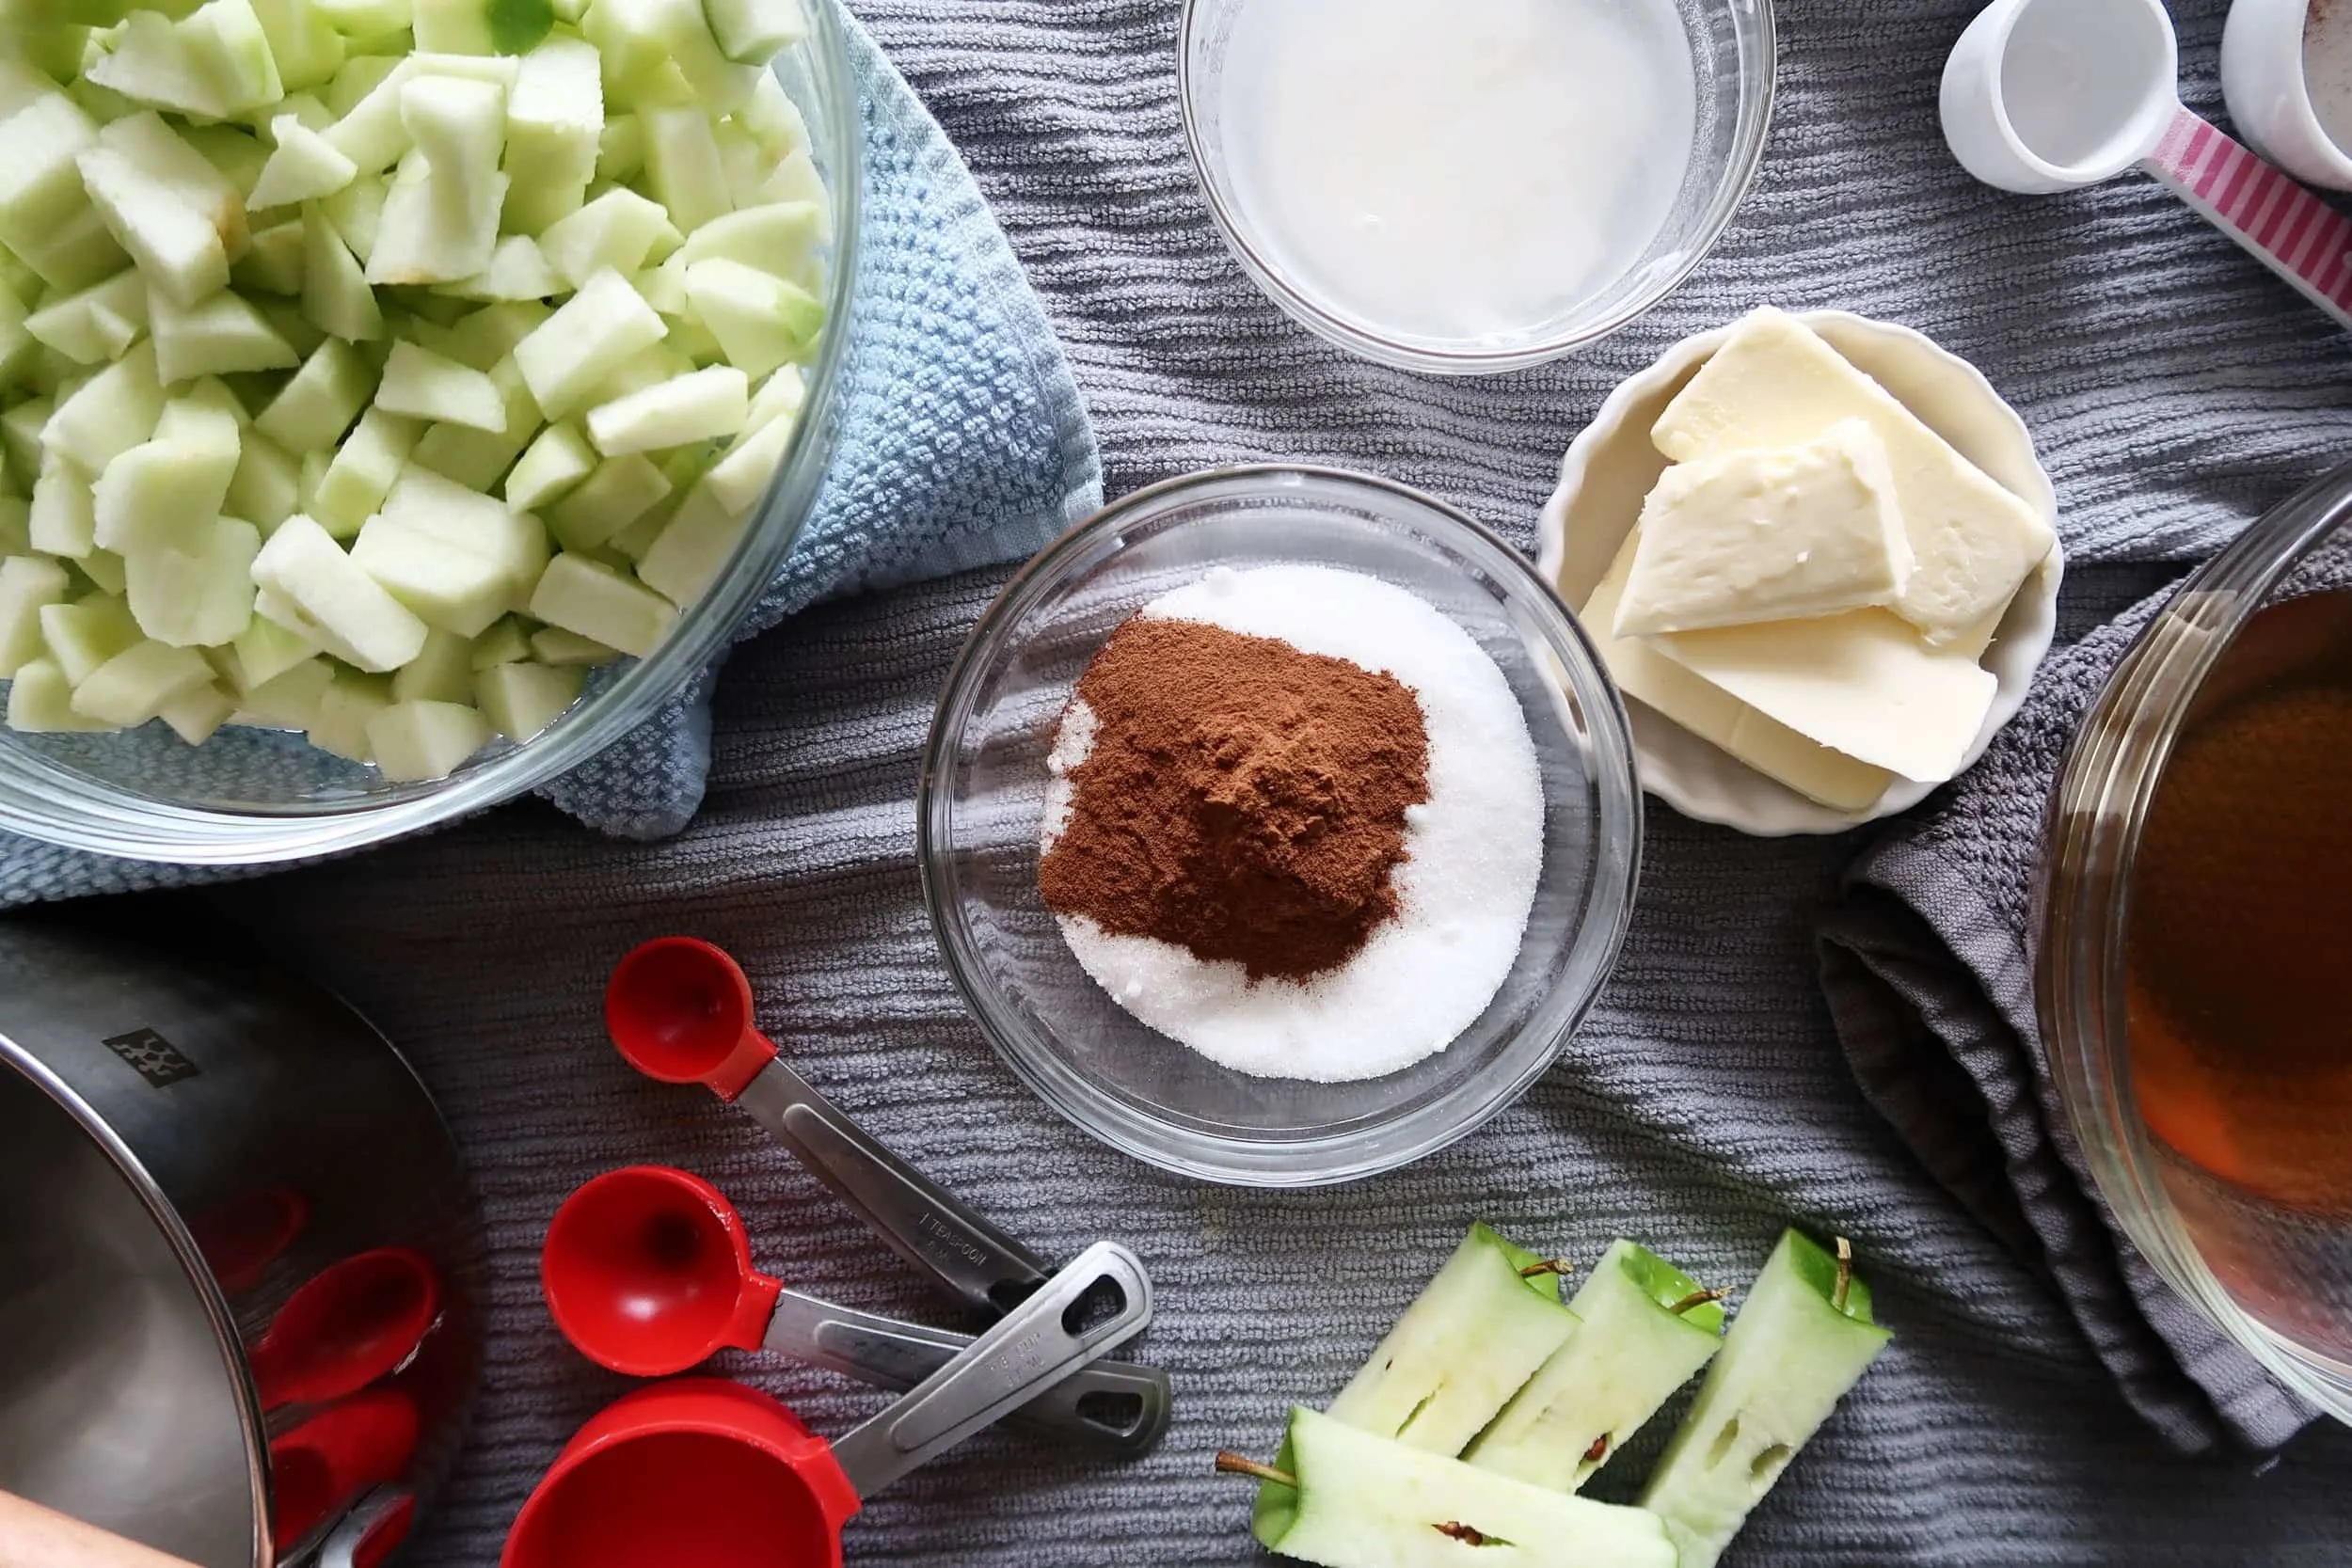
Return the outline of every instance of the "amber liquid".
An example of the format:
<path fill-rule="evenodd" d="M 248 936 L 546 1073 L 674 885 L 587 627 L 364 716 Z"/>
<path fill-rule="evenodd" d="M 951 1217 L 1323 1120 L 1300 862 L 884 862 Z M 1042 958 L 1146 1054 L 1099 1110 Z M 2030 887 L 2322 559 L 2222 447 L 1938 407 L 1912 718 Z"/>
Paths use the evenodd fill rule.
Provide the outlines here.
<path fill-rule="evenodd" d="M 2242 1195 L 2311 1214 L 2352 1214 L 2352 591 L 2283 601 L 2256 614 L 2206 683 L 2157 788 L 2132 876 L 2127 971 L 2128 1039 L 2138 1106 L 2151 1132 L 2174 1153 Z"/>

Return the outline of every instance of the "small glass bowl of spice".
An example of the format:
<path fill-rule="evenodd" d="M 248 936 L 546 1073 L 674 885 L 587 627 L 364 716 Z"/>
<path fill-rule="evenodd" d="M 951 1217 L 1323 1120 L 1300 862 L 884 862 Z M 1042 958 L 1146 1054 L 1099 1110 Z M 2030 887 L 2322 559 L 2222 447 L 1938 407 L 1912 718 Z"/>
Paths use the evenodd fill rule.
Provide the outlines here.
<path fill-rule="evenodd" d="M 1465 515 L 1401 485 L 1336 470 L 1260 466 L 1199 473 L 1136 492 L 1073 530 L 1023 569 L 982 619 L 951 673 L 926 753 L 920 814 L 926 895 L 948 968 L 992 1043 L 1030 1087 L 1095 1136 L 1159 1166 L 1232 1183 L 1293 1186 L 1348 1180 L 1402 1164 L 1454 1141 L 1513 1101 L 1555 1060 L 1613 963 L 1639 876 L 1640 800 L 1624 714 L 1584 636 L 1526 559 Z"/>

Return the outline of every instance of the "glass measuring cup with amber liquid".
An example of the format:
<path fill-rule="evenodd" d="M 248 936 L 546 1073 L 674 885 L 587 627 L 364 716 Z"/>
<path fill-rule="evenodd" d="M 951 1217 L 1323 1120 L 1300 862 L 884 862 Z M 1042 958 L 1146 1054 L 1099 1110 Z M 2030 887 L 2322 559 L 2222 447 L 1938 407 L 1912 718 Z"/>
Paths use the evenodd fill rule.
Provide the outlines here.
<path fill-rule="evenodd" d="M 2312 1306 L 2309 1290 L 2344 1289 L 2343 1227 L 2352 1221 L 2352 589 L 2280 600 L 2261 610 L 2241 628 L 2199 690 L 2155 786 L 2130 871 L 2124 995 L 2131 1082 L 2140 1115 L 2158 1149 L 2165 1186 L 2217 1276 L 2258 1316 L 2292 1323 Z M 2282 1254 L 2300 1257 L 2309 1273 L 2299 1291 L 2279 1271 Z"/>

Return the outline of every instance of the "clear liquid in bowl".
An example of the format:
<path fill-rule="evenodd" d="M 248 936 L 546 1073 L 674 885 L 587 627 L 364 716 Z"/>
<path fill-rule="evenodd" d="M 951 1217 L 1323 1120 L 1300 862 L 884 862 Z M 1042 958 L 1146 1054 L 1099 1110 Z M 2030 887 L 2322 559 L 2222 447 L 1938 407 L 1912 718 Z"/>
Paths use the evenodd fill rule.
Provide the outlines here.
<path fill-rule="evenodd" d="M 2352 1279 L 2352 590 L 2280 601 L 2252 616 L 2205 682 L 2157 786 L 2133 865 L 2126 962 L 2129 1053 L 2139 1111 L 2159 1149 L 2167 1186 L 2201 1253 L 2240 1303 L 2282 1330 L 2308 1336 L 2313 1312 Z"/>

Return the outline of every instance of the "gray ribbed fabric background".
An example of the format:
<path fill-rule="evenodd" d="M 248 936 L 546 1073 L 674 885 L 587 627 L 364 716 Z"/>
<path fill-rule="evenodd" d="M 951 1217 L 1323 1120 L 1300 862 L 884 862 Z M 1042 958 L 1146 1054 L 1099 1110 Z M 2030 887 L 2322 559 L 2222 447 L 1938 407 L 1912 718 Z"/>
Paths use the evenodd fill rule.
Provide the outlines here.
<path fill-rule="evenodd" d="M 602 974 L 628 943 L 673 928 L 714 937 L 742 953 L 795 1062 L 888 1138 L 1041 1249 L 1065 1255 L 1096 1234 L 1126 1238 L 1153 1266 L 1163 1313 L 1146 1346 L 1180 1378 L 1180 1420 L 1158 1455 L 1124 1468 L 993 1433 L 880 1498 L 849 1530 L 851 1560 L 869 1564 L 1061 1565 L 1248 1563 L 1248 1488 L 1208 1473 L 1215 1448 L 1270 1449 L 1287 1402 L 1330 1394 L 1473 1217 L 1587 1258 L 1617 1231 L 1649 1239 L 1706 1275 L 1744 1275 L 1789 1218 L 1856 1238 L 1897 1343 L 1760 1512 L 1732 1560 L 1749 1563 L 2342 1564 L 2352 1553 L 2352 1435 L 2321 1426 L 2270 1463 L 2175 1459 L 2122 1402 L 2058 1304 L 1906 1151 L 1853 1086 L 1815 986 L 1813 912 L 1862 840 L 1754 842 L 1655 811 L 1643 903 L 1619 974 L 1558 1070 L 1477 1137 L 1405 1173 L 1333 1192 L 1230 1192 L 1160 1178 L 1069 1128 L 1018 1087 L 963 1017 L 934 956 L 912 866 L 916 754 L 943 671 L 1000 573 L 816 610 L 738 655 L 722 682 L 711 796 L 691 831 L 662 846 L 615 846 L 531 804 L 364 860 L 166 901 L 190 918 L 242 922 L 259 946 L 316 968 L 413 1051 L 469 1148 L 493 1235 L 498 1312 L 475 1447 L 413 1559 L 485 1568 L 536 1473 L 577 1422 L 623 1386 L 565 1350 L 536 1304 L 535 1244 L 548 1212 L 576 1180 L 628 1159 L 669 1159 L 717 1178 L 746 1210 L 766 1266 L 848 1301 L 930 1314 L 937 1307 L 811 1181 L 707 1098 L 638 1081 L 604 1047 L 596 1009 Z M 1978 188 L 1947 161 L 1934 127 L 1935 75 L 1967 5 L 1784 0 L 1781 112 L 1760 183 L 1720 251 L 1669 304 L 1578 363 L 1495 380 L 1443 384 L 1348 362 L 1281 322 L 1228 261 L 1191 186 L 1173 99 L 1174 0 L 863 0 L 856 6 L 973 162 L 1067 342 L 1098 424 L 1112 493 L 1197 466 L 1259 455 L 1342 462 L 1395 475 L 1461 502 L 1524 541 L 1561 451 L 1613 383 L 1677 338 L 1759 302 L 1845 306 L 1914 323 L 1983 366 L 2043 442 L 2078 562 L 2188 558 L 2327 465 L 2352 434 L 2352 358 L 2344 337 L 2152 185 L 2032 201 Z M 879 1402 L 816 1373 L 765 1366 L 759 1378 L 835 1431 Z M 2074 630 L 2144 593 L 2160 573 L 2082 567 L 2069 598 Z M 2211 106 L 2218 3 L 2179 4 L 2191 104 Z"/>

